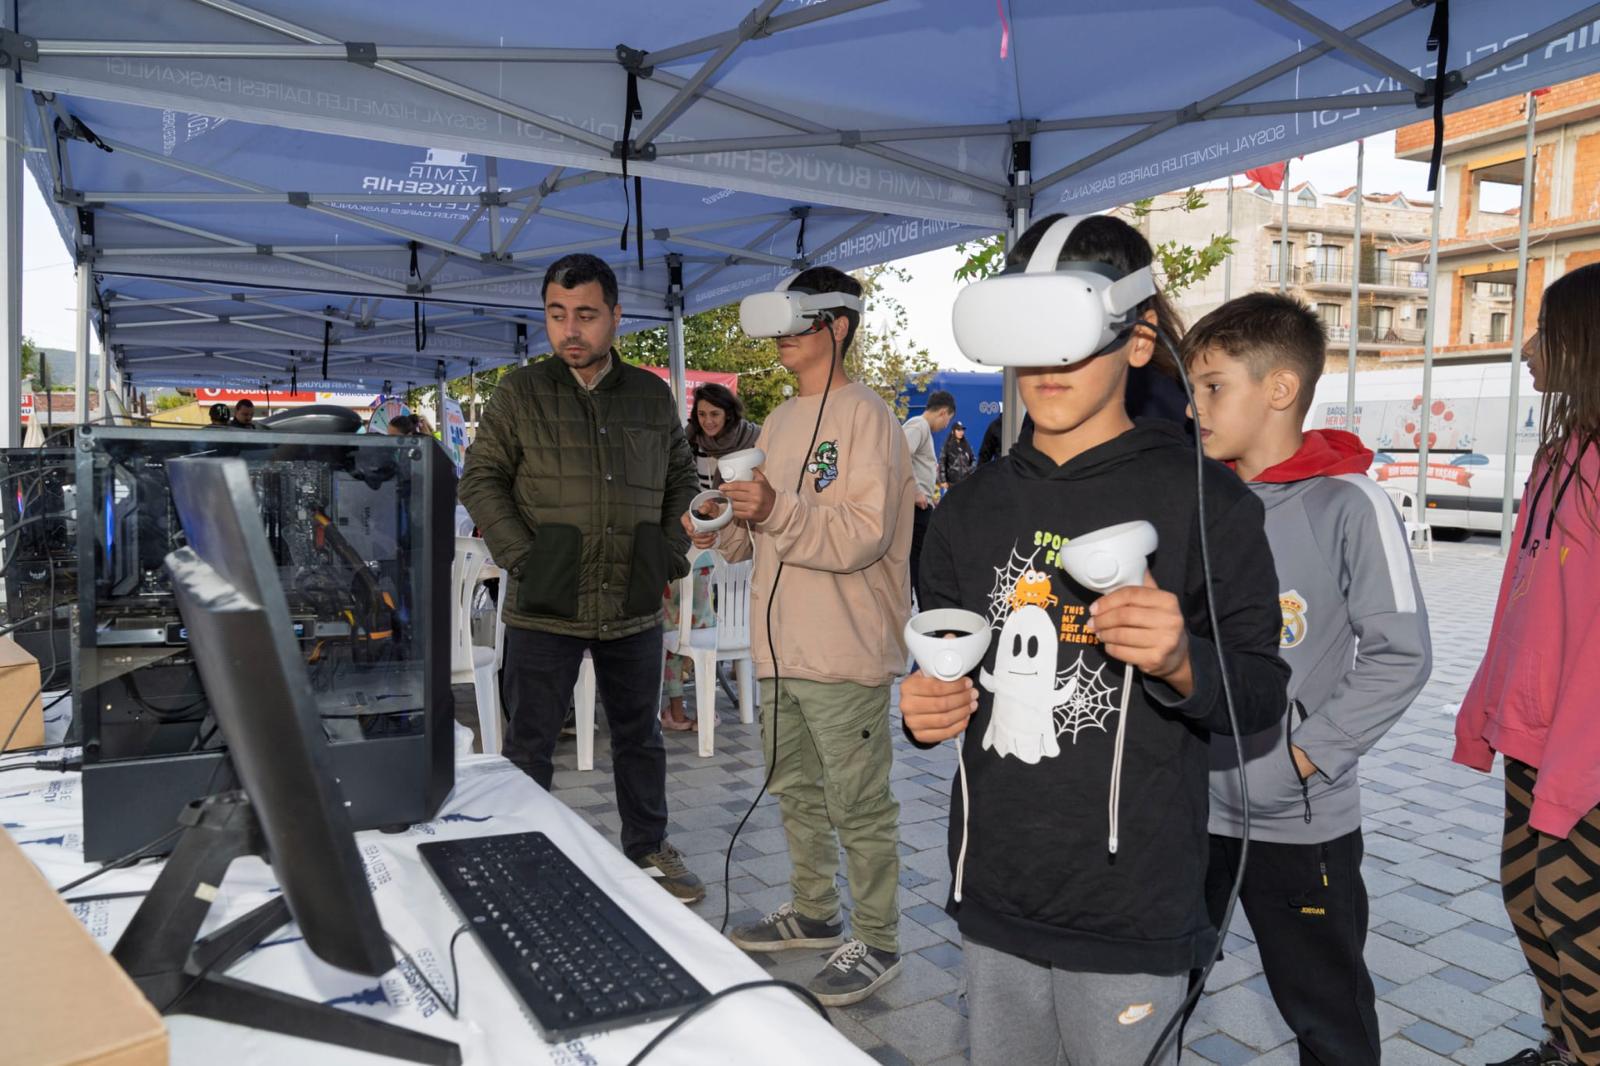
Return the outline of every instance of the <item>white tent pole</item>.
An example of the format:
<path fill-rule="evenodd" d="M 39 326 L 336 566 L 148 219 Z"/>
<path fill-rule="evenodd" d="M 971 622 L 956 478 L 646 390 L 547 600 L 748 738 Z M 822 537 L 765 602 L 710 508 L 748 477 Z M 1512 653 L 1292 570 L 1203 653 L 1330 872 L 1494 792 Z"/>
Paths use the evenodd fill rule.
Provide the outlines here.
<path fill-rule="evenodd" d="M 1279 264 L 1279 294 L 1286 294 L 1288 290 L 1288 274 L 1292 264 L 1289 246 L 1290 164 L 1286 159 L 1282 181 L 1283 196 Z"/>
<path fill-rule="evenodd" d="M 1226 226 L 1226 236 L 1231 242 L 1234 232 L 1234 183 L 1233 176 L 1229 175 L 1227 182 Z M 1232 297 L 1233 271 L 1233 256 L 1230 252 L 1224 264 L 1224 302 L 1230 301 Z"/>
<path fill-rule="evenodd" d="M 1013 144 L 1014 179 L 1013 186 L 1019 192 L 1012 211 L 1011 227 L 1007 237 L 1008 252 L 1016 248 L 1019 240 L 1030 224 L 1030 200 L 1025 192 L 1031 184 L 1031 141 L 1018 141 Z M 1001 444 L 1002 454 L 1008 454 L 1020 436 L 1023 414 L 1016 368 L 1007 367 L 1003 371 L 1002 381 Z"/>
<path fill-rule="evenodd" d="M 1416 522 L 1426 522 L 1430 421 L 1432 397 L 1431 390 L 1435 351 L 1435 337 L 1437 326 L 1436 301 L 1437 296 L 1439 233 L 1444 185 L 1442 177 L 1434 191 L 1432 212 L 1428 278 L 1428 315 L 1424 358 L 1422 400 L 1419 423 L 1418 482 L 1415 504 Z"/>
<path fill-rule="evenodd" d="M 1520 378 L 1522 370 L 1520 352 L 1526 327 L 1525 311 L 1528 300 L 1527 286 L 1530 219 L 1532 209 L 1535 177 L 1536 95 L 1530 91 L 1525 98 L 1527 119 L 1522 193 L 1520 211 L 1517 269 L 1509 367 L 1508 411 L 1504 451 L 1505 463 L 1501 524 L 1501 553 L 1509 552 L 1514 523 L 1513 503 L 1517 484 L 1517 438 Z"/>
<path fill-rule="evenodd" d="M 22 95 L 15 66 L 0 69 L 0 136 L 4 136 L 3 161 L 0 165 L 0 351 L 5 362 L 0 377 L 0 447 L 12 448 L 21 445 L 20 402 L 22 390 L 21 374 L 22 250 L 23 231 L 22 216 L 23 175 L 21 141 L 24 135 Z"/>
<path fill-rule="evenodd" d="M 686 418 L 686 401 L 687 391 L 683 309 L 684 305 L 682 262 L 681 257 L 674 254 L 668 256 L 669 275 L 670 279 L 667 300 L 671 318 L 668 329 L 669 353 L 669 370 L 671 390 L 677 402 L 677 409 L 681 420 Z"/>
<path fill-rule="evenodd" d="M 92 282 L 92 265 L 85 259 L 77 265 L 77 294 L 74 378 L 75 397 L 74 410 L 74 423 L 81 425 L 89 420 L 89 356 L 90 328 L 89 305 Z"/>
<path fill-rule="evenodd" d="M 1356 419 L 1356 379 L 1358 362 L 1360 279 L 1362 260 L 1362 214 L 1364 202 L 1364 139 L 1360 139 L 1358 145 L 1353 232 L 1353 254 L 1351 292 L 1351 327 L 1348 346 L 1347 399 L 1345 429 L 1350 432 L 1357 432 Z M 1380 285 L 1384 279 L 1378 278 Z"/>

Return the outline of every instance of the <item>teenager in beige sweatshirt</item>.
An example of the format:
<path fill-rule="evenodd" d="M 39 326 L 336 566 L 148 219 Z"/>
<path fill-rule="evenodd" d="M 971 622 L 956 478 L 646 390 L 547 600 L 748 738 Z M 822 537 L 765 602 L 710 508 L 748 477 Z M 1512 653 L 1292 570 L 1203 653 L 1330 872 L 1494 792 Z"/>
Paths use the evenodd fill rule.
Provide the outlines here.
<path fill-rule="evenodd" d="M 845 1005 L 867 998 L 898 971 L 898 804 L 891 791 L 890 686 L 907 664 L 903 630 L 910 612 L 909 557 L 916 489 L 904 433 L 881 396 L 845 377 L 843 358 L 860 319 L 855 312 L 842 309 L 807 334 L 777 339 L 779 360 L 798 377 L 800 391 L 766 419 L 758 444 L 768 458 L 754 480 L 722 484 L 737 520 L 720 534 L 696 537 L 696 547 L 717 546 L 730 561 L 755 557 L 751 589 L 752 651 L 760 679 L 762 740 L 789 845 L 794 900 L 760 921 L 735 929 L 732 939 L 748 952 L 840 946 L 809 987 L 826 1006 Z M 817 267 L 798 275 L 789 291 L 861 293 L 858 282 L 833 268 Z M 850 939 L 845 941 L 835 875 L 842 844 L 854 906 Z"/>

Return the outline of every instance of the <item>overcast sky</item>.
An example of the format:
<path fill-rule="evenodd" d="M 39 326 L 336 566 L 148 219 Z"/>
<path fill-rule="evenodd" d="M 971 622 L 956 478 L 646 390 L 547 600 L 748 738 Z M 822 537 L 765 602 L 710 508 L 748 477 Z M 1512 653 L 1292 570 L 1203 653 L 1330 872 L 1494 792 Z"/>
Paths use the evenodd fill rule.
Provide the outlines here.
<path fill-rule="evenodd" d="M 45 347 L 70 348 L 74 345 L 75 289 L 70 256 L 53 223 L 31 176 L 25 183 L 23 333 Z M 955 369 L 975 369 L 957 351 L 950 326 L 950 310 L 958 285 L 951 277 L 962 259 L 949 249 L 903 259 L 899 263 L 912 273 L 912 282 L 891 287 L 908 311 L 911 339 L 928 350 L 941 365 Z M 1404 192 L 1410 197 L 1426 198 L 1427 165 L 1394 159 L 1392 133 L 1369 139 L 1366 154 L 1365 188 L 1370 192 Z M 1352 144 L 1316 153 L 1291 164 L 1291 181 L 1310 180 L 1320 191 L 1330 191 L 1355 184 L 1356 147 Z M 1514 195 L 1504 204 L 1490 204 L 1499 207 L 1516 206 Z"/>

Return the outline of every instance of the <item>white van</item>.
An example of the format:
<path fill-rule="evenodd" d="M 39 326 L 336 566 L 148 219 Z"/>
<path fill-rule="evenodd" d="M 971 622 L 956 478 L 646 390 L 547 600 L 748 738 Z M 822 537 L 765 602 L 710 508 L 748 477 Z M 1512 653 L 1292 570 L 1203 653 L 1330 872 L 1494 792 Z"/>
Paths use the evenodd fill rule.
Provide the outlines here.
<path fill-rule="evenodd" d="M 1503 501 L 1510 366 L 1505 363 L 1436 367 L 1433 372 L 1427 488 L 1427 521 L 1436 527 L 1488 532 L 1500 530 Z M 1370 473 L 1382 486 L 1414 495 L 1417 489 L 1423 370 L 1413 369 L 1358 372 L 1354 426 L 1347 425 L 1347 374 L 1326 374 L 1318 384 L 1306 428 L 1352 429 L 1376 454 Z M 1542 403 L 1525 364 L 1519 364 L 1518 406 L 1515 433 L 1516 473 L 1513 508 L 1527 479 L 1538 440 Z"/>

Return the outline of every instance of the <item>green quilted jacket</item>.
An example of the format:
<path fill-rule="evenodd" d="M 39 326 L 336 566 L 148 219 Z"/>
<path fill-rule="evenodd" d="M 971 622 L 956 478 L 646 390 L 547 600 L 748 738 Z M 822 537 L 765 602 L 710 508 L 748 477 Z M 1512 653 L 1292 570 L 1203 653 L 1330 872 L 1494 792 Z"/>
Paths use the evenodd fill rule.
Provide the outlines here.
<path fill-rule="evenodd" d="M 661 625 L 663 592 L 668 582 L 687 573 L 688 540 L 680 521 L 697 489 L 696 470 L 671 391 L 659 378 L 612 355 L 614 363 L 592 392 L 580 386 L 567 366 L 554 356 L 512 372 L 496 386 L 467 455 L 458 495 L 485 538 L 492 559 L 510 573 L 503 616 L 509 626 L 589 639 L 617 639 Z"/>

